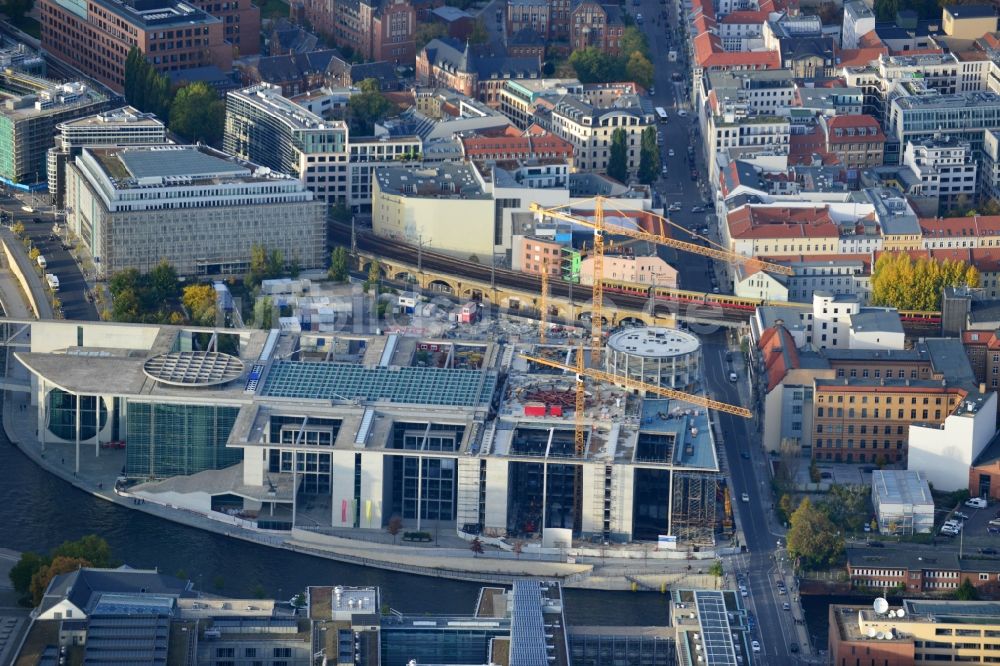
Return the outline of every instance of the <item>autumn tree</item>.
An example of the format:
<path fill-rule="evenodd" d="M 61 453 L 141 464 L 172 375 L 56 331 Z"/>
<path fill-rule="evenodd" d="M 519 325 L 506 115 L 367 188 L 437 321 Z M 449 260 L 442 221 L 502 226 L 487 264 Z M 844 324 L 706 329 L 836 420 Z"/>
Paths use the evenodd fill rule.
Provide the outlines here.
<path fill-rule="evenodd" d="M 638 176 L 640 181 L 645 184 L 652 184 L 658 178 L 661 162 L 661 157 L 657 140 L 657 130 L 653 127 L 647 127 L 641 134 L 640 160 Z"/>
<path fill-rule="evenodd" d="M 212 326 L 216 323 L 217 309 L 217 298 L 215 290 L 212 285 L 204 284 L 194 284 L 185 287 L 183 291 L 182 302 L 189 316 L 192 323 L 202 326 Z"/>
<path fill-rule="evenodd" d="M 390 519 L 386 527 L 386 531 L 393 537 L 393 543 L 395 546 L 397 535 L 403 530 L 403 519 L 398 515 L 393 515 Z"/>
<path fill-rule="evenodd" d="M 978 287 L 980 278 L 978 270 L 964 262 L 947 259 L 940 261 L 924 257 L 913 260 L 908 253 L 883 253 L 875 263 L 871 279 L 873 304 L 908 310 L 939 310 L 942 291 L 948 286 Z"/>
<path fill-rule="evenodd" d="M 633 52 L 629 57 L 625 64 L 625 75 L 627 79 L 647 89 L 653 84 L 654 78 L 654 69 L 652 63 L 646 56 L 639 52 Z"/>
<path fill-rule="evenodd" d="M 872 513 L 870 505 L 870 491 L 861 486 L 835 484 L 830 487 L 827 495 L 819 507 L 836 527 L 845 532 L 858 532 L 862 530 L 868 518 Z"/>
<path fill-rule="evenodd" d="M 482 541 L 477 537 L 475 537 L 470 544 L 470 549 L 473 553 L 475 558 L 481 555 L 484 551 L 484 547 Z"/>
<path fill-rule="evenodd" d="M 628 170 L 628 159 L 627 136 L 624 130 L 619 127 L 612 132 L 610 154 L 607 169 L 607 175 L 623 183 L 627 183 L 629 175 Z"/>
<path fill-rule="evenodd" d="M 790 526 L 787 536 L 787 548 L 792 557 L 800 559 L 807 568 L 819 568 L 836 565 L 844 551 L 844 540 L 826 514 L 813 504 L 809 499 L 805 497 L 789 519 Z"/>

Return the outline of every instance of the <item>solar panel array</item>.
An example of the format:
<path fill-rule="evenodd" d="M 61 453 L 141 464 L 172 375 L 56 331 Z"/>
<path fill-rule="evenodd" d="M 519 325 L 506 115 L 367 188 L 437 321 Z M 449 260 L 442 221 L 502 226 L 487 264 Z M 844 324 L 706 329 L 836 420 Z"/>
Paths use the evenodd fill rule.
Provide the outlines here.
<path fill-rule="evenodd" d="M 541 600 L 542 594 L 539 580 L 514 581 L 511 631 L 510 666 L 544 666 L 548 663 L 547 658 Z"/>
<path fill-rule="evenodd" d="M 728 613 L 722 592 L 712 591 L 695 591 L 695 598 L 701 630 L 701 638 L 705 663 L 709 665 L 730 666 L 737 666 L 736 652 L 728 618 Z"/>
<path fill-rule="evenodd" d="M 84 658 L 84 666 L 125 666 L 131 664 L 146 666 L 161 664 L 166 664 L 169 636 L 169 617 L 165 615 L 153 616 L 133 616 L 93 616 L 89 619 Z"/>
<path fill-rule="evenodd" d="M 276 361 L 270 368 L 259 394 L 270 397 L 335 400 L 356 400 L 385 401 L 402 404 L 422 404 L 472 407 L 490 402 L 497 379 L 496 373 L 476 370 L 408 367 L 395 368 L 369 367 L 346 363 L 325 363 L 290 361 Z"/>

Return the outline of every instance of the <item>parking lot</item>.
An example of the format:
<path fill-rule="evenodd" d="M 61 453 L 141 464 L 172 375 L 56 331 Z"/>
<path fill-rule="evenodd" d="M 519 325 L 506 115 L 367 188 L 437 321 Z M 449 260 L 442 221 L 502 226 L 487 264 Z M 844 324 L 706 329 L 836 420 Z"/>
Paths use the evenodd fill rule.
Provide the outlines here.
<path fill-rule="evenodd" d="M 936 538 L 937 544 L 955 542 L 956 548 L 960 540 L 964 551 L 968 553 L 982 553 L 982 549 L 994 549 L 996 553 L 984 553 L 991 555 L 1000 554 L 1000 503 L 993 502 L 983 509 L 977 509 L 962 505 L 958 511 L 970 517 L 964 523 L 960 535 L 952 537 L 941 534 L 941 525 L 944 521 L 953 517 L 952 513 L 941 513 L 936 524 Z M 990 532 L 989 520 L 998 520 L 998 525 L 993 527 L 994 532 Z"/>

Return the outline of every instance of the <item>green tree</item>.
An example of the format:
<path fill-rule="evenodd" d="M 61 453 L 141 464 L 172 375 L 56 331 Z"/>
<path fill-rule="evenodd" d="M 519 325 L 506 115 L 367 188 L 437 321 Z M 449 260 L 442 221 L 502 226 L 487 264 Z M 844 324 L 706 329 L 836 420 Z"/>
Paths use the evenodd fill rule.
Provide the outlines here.
<path fill-rule="evenodd" d="M 875 264 L 872 275 L 872 300 L 874 304 L 909 310 L 938 310 L 942 293 L 945 286 L 978 286 L 980 277 L 978 271 L 964 262 L 947 259 L 942 261 L 922 257 L 914 261 L 906 252 L 882 254 Z"/>
<path fill-rule="evenodd" d="M 709 568 L 708 573 L 720 579 L 724 574 L 724 569 L 721 560 L 715 560 Z"/>
<path fill-rule="evenodd" d="M 653 183 L 658 177 L 660 171 L 661 159 L 657 138 L 657 130 L 653 127 L 649 127 L 642 131 L 641 139 L 640 162 L 638 175 L 641 182 L 648 185 Z"/>
<path fill-rule="evenodd" d="M 370 265 L 368 273 L 367 280 L 370 284 L 376 284 L 381 278 L 381 268 L 380 264 L 377 260 L 373 260 Z"/>
<path fill-rule="evenodd" d="M 365 79 L 359 86 L 361 92 L 353 95 L 348 100 L 348 111 L 354 130 L 361 135 L 369 135 L 373 133 L 375 123 L 379 122 L 384 119 L 392 108 L 392 104 L 380 91 L 380 83 L 375 79 Z"/>
<path fill-rule="evenodd" d="M 443 23 L 433 22 L 420 22 L 417 26 L 415 32 L 416 51 L 419 53 L 431 40 L 447 36 L 447 31 Z"/>
<path fill-rule="evenodd" d="M 979 599 L 979 592 L 967 577 L 954 592 L 954 599 L 962 601 L 973 601 Z"/>
<path fill-rule="evenodd" d="M 335 203 L 330 208 L 330 216 L 334 221 L 342 223 L 347 223 L 351 221 L 353 215 L 349 207 L 342 203 Z"/>
<path fill-rule="evenodd" d="M 119 292 L 113 296 L 112 312 L 111 316 L 113 321 L 122 322 L 140 322 L 142 313 L 142 306 L 139 297 L 134 289 L 128 288 Z"/>
<path fill-rule="evenodd" d="M 624 64 L 622 59 L 608 55 L 593 47 L 589 47 L 573 51 L 568 61 L 576 73 L 578 79 L 583 83 L 600 83 L 616 81 L 624 77 Z"/>
<path fill-rule="evenodd" d="M 636 51 L 629 58 L 625 66 L 625 74 L 626 78 L 647 89 L 653 84 L 654 76 L 654 69 L 652 64 L 649 59 L 640 52 Z"/>
<path fill-rule="evenodd" d="M 899 0 L 875 0 L 874 5 L 874 12 L 878 21 L 891 21 L 895 20 L 896 15 L 900 8 Z"/>
<path fill-rule="evenodd" d="M 273 328 L 273 300 L 269 297 L 259 297 L 254 304 L 254 312 L 253 321 L 255 326 L 260 329 L 268 330 Z"/>
<path fill-rule="evenodd" d="M 165 76 L 159 73 L 142 52 L 136 46 L 130 50 L 126 59 L 123 85 L 126 101 L 141 111 L 153 113 L 165 120 L 168 115 L 171 97 L 171 89 L 169 79 Z"/>
<path fill-rule="evenodd" d="M 159 262 L 148 274 L 148 278 L 150 297 L 155 303 L 160 304 L 176 299 L 180 290 L 180 285 L 177 273 L 173 266 L 164 259 Z"/>
<path fill-rule="evenodd" d="M 216 144 L 222 139 L 225 119 L 225 104 L 216 91 L 204 82 L 196 82 L 178 90 L 170 107 L 170 129 L 191 141 L 196 141 L 212 145 Z"/>
<path fill-rule="evenodd" d="M 71 572 L 80 568 L 92 566 L 90 562 L 81 558 L 59 556 L 53 558 L 51 563 L 44 565 L 36 571 L 32 578 L 29 589 L 34 606 L 38 606 L 41 602 L 45 592 L 52 579 L 59 575 Z"/>
<path fill-rule="evenodd" d="M 53 560 L 58 557 L 86 560 L 94 567 L 104 568 L 113 567 L 117 563 L 113 560 L 110 547 L 106 540 L 92 533 L 74 541 L 66 541 L 56 548 L 52 553 Z"/>
<path fill-rule="evenodd" d="M 8 16 L 15 23 L 22 19 L 31 10 L 34 5 L 34 0 L 5 0 L 0 11 Z"/>
<path fill-rule="evenodd" d="M 787 534 L 787 548 L 792 557 L 799 558 L 807 568 L 820 568 L 835 565 L 839 560 L 844 550 L 844 540 L 826 514 L 813 505 L 806 497 L 791 516 L 789 530 Z"/>
<path fill-rule="evenodd" d="M 20 595 L 25 596 L 29 593 L 31 581 L 36 572 L 47 564 L 47 559 L 40 554 L 28 551 L 23 553 L 18 561 L 10 570 L 8 574 L 14 588 Z"/>
<path fill-rule="evenodd" d="M 609 159 L 607 169 L 607 175 L 623 183 L 627 183 L 629 175 L 628 171 L 627 140 L 627 136 L 623 128 L 616 128 L 613 132 Z"/>
<path fill-rule="evenodd" d="M 473 45 L 479 45 L 486 44 L 489 40 L 489 33 L 482 18 L 476 20 L 468 37 L 468 42 Z"/>
<path fill-rule="evenodd" d="M 827 516 L 833 524 L 843 531 L 848 532 L 858 532 L 862 530 L 868 518 L 872 513 L 869 502 L 870 491 L 861 486 L 835 484 L 831 486 L 826 497 L 819 507 Z"/>
<path fill-rule="evenodd" d="M 628 57 L 635 53 L 639 53 L 648 59 L 650 56 L 650 50 L 648 40 L 645 34 L 637 26 L 630 26 L 624 29 L 620 44 L 620 52 Z"/>
<path fill-rule="evenodd" d="M 338 246 L 333 251 L 331 257 L 331 264 L 328 275 L 331 280 L 338 282 L 343 282 L 347 280 L 349 273 L 349 256 L 346 248 L 342 246 Z"/>
<path fill-rule="evenodd" d="M 217 303 L 216 292 L 212 285 L 204 284 L 194 284 L 185 287 L 183 291 L 182 302 L 190 317 L 192 323 L 202 326 L 212 326 L 216 324 L 217 310 Z"/>

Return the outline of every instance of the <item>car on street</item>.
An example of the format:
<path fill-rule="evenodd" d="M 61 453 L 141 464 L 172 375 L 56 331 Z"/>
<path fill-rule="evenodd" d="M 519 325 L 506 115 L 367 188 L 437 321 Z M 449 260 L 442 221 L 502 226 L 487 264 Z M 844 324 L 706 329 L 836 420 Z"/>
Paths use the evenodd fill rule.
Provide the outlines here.
<path fill-rule="evenodd" d="M 753 652 L 756 653 L 760 653 L 761 651 L 761 646 L 759 642 L 760 641 L 754 640 L 751 643 L 751 647 Z"/>
<path fill-rule="evenodd" d="M 681 210 L 682 206 L 681 202 L 673 202 L 668 208 L 669 213 L 670 212 L 677 212 Z"/>
<path fill-rule="evenodd" d="M 691 213 L 700 213 L 704 212 L 704 208 L 701 206 L 695 206 L 691 208 Z"/>
<path fill-rule="evenodd" d="M 668 174 L 668 169 L 666 165 L 665 164 L 662 168 L 662 175 L 665 176 Z"/>
<path fill-rule="evenodd" d="M 987 529 L 988 533 L 993 534 L 1000 534 L 1000 527 L 988 526 Z"/>
<path fill-rule="evenodd" d="M 729 376 L 729 381 L 734 383 L 738 381 L 738 376 L 736 372 L 730 372 L 728 378 Z"/>
<path fill-rule="evenodd" d="M 681 81 L 683 77 L 681 73 L 675 71 L 671 75 L 671 80 L 675 82 L 677 82 Z"/>
<path fill-rule="evenodd" d="M 980 548 L 979 551 L 981 554 L 988 555 L 997 555 L 998 551 L 996 548 L 989 547 L 985 548 Z"/>
<path fill-rule="evenodd" d="M 968 515 L 962 512 L 958 511 L 957 511 L 952 514 L 955 519 L 964 521 L 969 519 Z"/>
<path fill-rule="evenodd" d="M 651 96 L 655 95 L 655 86 L 650 86 L 649 91 L 649 95 Z"/>
<path fill-rule="evenodd" d="M 677 111 L 677 115 L 680 117 L 686 117 L 688 114 L 687 110 L 681 109 Z"/>
<path fill-rule="evenodd" d="M 786 611 L 790 611 L 791 607 L 790 603 L 786 602 L 784 602 L 782 606 L 783 610 Z"/>
<path fill-rule="evenodd" d="M 750 459 L 750 455 L 748 452 L 744 451 L 742 452 L 741 453 L 741 458 L 748 460 Z"/>
<path fill-rule="evenodd" d="M 749 503 L 749 494 L 745 492 L 741 494 L 741 501 L 745 503 Z"/>
<path fill-rule="evenodd" d="M 977 496 L 976 498 L 971 498 L 965 502 L 965 506 L 972 508 L 986 508 L 987 504 L 986 500 Z"/>
<path fill-rule="evenodd" d="M 675 152 L 672 148 L 668 150 L 668 156 L 671 157 L 675 156 Z"/>

